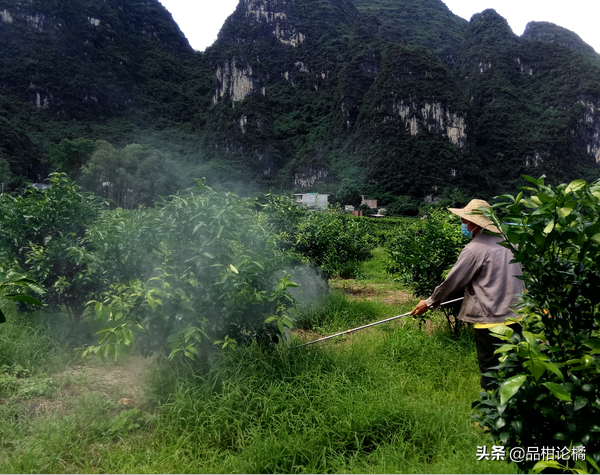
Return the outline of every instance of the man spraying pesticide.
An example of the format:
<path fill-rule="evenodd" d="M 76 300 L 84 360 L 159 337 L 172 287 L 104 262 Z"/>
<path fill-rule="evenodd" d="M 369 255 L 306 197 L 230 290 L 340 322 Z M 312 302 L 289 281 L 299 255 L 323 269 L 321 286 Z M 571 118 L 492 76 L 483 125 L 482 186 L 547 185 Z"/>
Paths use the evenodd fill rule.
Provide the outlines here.
<path fill-rule="evenodd" d="M 448 210 L 462 218 L 461 231 L 468 237 L 473 239 L 461 252 L 459 258 L 443 283 L 439 285 L 428 299 L 420 301 L 411 312 L 345 331 L 297 346 L 292 349 L 313 344 L 397 319 L 408 315 L 420 316 L 430 309 L 437 310 L 440 306 L 463 300 L 458 320 L 474 323 L 476 347 L 481 375 L 481 388 L 492 389 L 496 384 L 496 380 L 483 375 L 499 364 L 498 358 L 494 353 L 497 347 L 498 339 L 493 336 L 489 329 L 500 324 L 515 324 L 504 320 L 515 316 L 513 310 L 525 289 L 523 281 L 518 277 L 522 275 L 522 269 L 519 263 L 510 264 L 513 256 L 510 250 L 498 244 L 502 241 L 501 232 L 478 208 L 491 208 L 486 201 L 475 199 L 462 209 L 452 208 Z M 464 291 L 464 297 L 448 301 L 443 301 L 452 295 Z"/>
<path fill-rule="evenodd" d="M 525 289 L 523 281 L 517 277 L 523 275 L 520 263 L 509 263 L 513 258 L 512 251 L 498 244 L 502 241 L 501 232 L 478 208 L 491 206 L 485 201 L 474 199 L 461 209 L 449 208 L 451 212 L 462 218 L 461 232 L 473 240 L 461 252 L 458 260 L 443 283 L 439 285 L 428 299 L 420 301 L 409 314 L 415 316 L 423 315 L 429 309 L 437 310 L 445 299 L 451 295 L 464 290 L 464 299 L 457 319 L 474 324 L 475 339 L 481 377 L 481 387 L 487 390 L 492 389 L 496 384 L 495 380 L 483 375 L 499 364 L 498 356 L 494 354 L 499 340 L 491 335 L 490 328 L 500 324 L 509 325 L 516 322 L 504 322 L 508 318 L 515 317 L 514 309 Z"/>

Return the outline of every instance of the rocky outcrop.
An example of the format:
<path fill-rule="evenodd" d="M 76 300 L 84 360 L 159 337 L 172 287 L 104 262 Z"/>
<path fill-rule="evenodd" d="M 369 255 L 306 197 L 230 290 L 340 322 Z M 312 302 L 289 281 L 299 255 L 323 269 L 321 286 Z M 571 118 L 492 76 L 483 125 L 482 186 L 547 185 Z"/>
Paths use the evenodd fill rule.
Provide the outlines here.
<path fill-rule="evenodd" d="M 217 82 L 213 99 L 213 104 L 216 104 L 225 94 L 229 95 L 233 103 L 240 101 L 252 94 L 260 94 L 265 95 L 265 88 L 260 86 L 259 81 L 253 75 L 253 70 L 251 65 L 246 61 L 234 57 L 218 66 L 216 73 Z"/>
<path fill-rule="evenodd" d="M 600 106 L 590 101 L 581 100 L 580 102 L 584 108 L 583 116 L 580 123 L 578 134 L 583 140 L 588 154 L 592 156 L 597 164 L 600 164 Z"/>
<path fill-rule="evenodd" d="M 243 0 L 246 18 L 255 23 L 262 23 L 269 26 L 272 33 L 281 43 L 294 47 L 296 47 L 305 41 L 306 36 L 292 25 L 288 18 L 286 11 L 288 7 L 288 0 Z"/>
<path fill-rule="evenodd" d="M 2 22 L 11 23 L 13 22 L 13 18 L 12 14 L 5 9 L 6 10 L 1 11 L 0 14 L 0 18 Z"/>
<path fill-rule="evenodd" d="M 398 100 L 393 102 L 392 109 L 395 115 L 399 116 L 405 125 L 405 129 L 413 136 L 418 135 L 421 131 L 426 130 L 430 133 L 443 136 L 453 145 L 462 150 L 466 149 L 467 137 L 467 128 L 465 118 L 457 113 L 451 113 L 445 105 L 439 102 L 427 101 L 419 105 L 412 101 Z M 384 118 L 384 122 L 393 118 L 389 116 Z"/>
<path fill-rule="evenodd" d="M 531 75 L 533 75 L 533 68 L 526 64 L 518 57 L 517 57 L 515 61 L 517 62 L 518 67 L 521 73 L 522 72 Z"/>
<path fill-rule="evenodd" d="M 28 15 L 23 12 L 19 10 L 11 11 L 5 9 L 0 12 L 0 21 L 4 23 L 13 23 L 17 19 L 23 21 L 29 28 L 34 29 L 40 31 L 44 31 L 44 26 L 46 19 L 46 15 L 42 13 L 36 13 Z"/>
<path fill-rule="evenodd" d="M 541 164 L 550 157 L 550 153 L 547 151 L 535 150 L 532 157 L 529 155 L 525 157 L 525 165 L 529 167 L 531 166 L 536 167 Z"/>
<path fill-rule="evenodd" d="M 329 173 L 326 169 L 320 168 L 314 168 L 312 167 L 307 170 L 294 174 L 294 183 L 295 187 L 300 188 L 306 188 L 314 186 L 316 182 L 327 177 Z"/>

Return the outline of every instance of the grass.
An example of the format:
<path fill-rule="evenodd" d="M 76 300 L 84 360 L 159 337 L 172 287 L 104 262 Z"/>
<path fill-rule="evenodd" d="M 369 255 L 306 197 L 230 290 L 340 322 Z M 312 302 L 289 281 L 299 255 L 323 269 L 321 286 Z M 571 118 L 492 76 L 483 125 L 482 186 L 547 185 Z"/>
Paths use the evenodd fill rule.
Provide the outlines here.
<path fill-rule="evenodd" d="M 0 325 L 0 367 L 5 366 L 10 368 L 18 366 L 37 373 L 54 370 L 69 363 L 71 355 L 62 349 L 64 342 L 59 333 L 53 336 L 51 332 L 47 331 L 47 325 L 38 321 L 31 315 L 22 315 L 15 311 L 14 304 L 3 302 L 2 310 L 8 317 L 7 322 Z"/>
<path fill-rule="evenodd" d="M 441 331 L 429 336 L 414 326 L 368 331 L 341 342 L 291 351 L 282 345 L 270 356 L 255 347 L 232 350 L 222 354 L 208 372 L 165 369 L 157 377 L 174 385 L 170 395 L 156 411 L 156 418 L 143 414 L 128 416 L 128 424 L 117 424 L 115 404 L 105 400 L 80 400 L 75 411 L 60 418 L 37 419 L 25 416 L 2 439 L 21 441 L 8 449 L 3 443 L 0 470 L 4 472 L 82 472 L 193 473 L 312 473 L 331 472 L 390 473 L 500 473 L 512 467 L 499 462 L 476 462 L 477 445 L 485 445 L 487 439 L 469 423 L 470 402 L 476 398 L 478 389 L 476 359 L 468 338 L 454 342 Z"/>
<path fill-rule="evenodd" d="M 342 338 L 291 351 L 284 342 L 269 353 L 254 347 L 228 349 L 215 356 L 209 365 L 153 365 L 144 402 L 129 410 L 119 405 L 115 396 L 81 392 L 66 399 L 60 411 L 39 414 L 31 410 L 32 398 L 16 395 L 0 402 L 0 472 L 23 473 L 85 472 L 144 473 L 515 473 L 517 466 L 495 461 L 476 461 L 477 446 L 489 444 L 486 436 L 469 422 L 470 406 L 479 392 L 477 360 L 471 335 L 466 331 L 453 340 L 444 325 L 435 323 L 424 331 L 410 318 L 401 324 L 386 324 Z M 390 291 L 406 296 L 406 290 L 381 272 L 381 262 L 364 263 L 362 280 L 334 282 L 332 295 L 319 303 L 302 308 L 298 315 L 300 326 L 314 333 L 329 334 L 410 310 L 416 299 L 410 296 L 386 305 Z M 9 326 L 0 326 L 0 342 L 37 334 L 13 316 Z M 383 286 L 381 292 L 367 295 L 344 292 L 344 285 Z M 18 361 L 45 367 L 43 359 L 22 349 Z M 46 344 L 43 351 L 52 356 L 56 350 L 42 329 L 36 337 Z M 294 335 L 292 344 L 301 342 L 301 334 Z M 377 250 L 376 260 L 384 256 Z"/>

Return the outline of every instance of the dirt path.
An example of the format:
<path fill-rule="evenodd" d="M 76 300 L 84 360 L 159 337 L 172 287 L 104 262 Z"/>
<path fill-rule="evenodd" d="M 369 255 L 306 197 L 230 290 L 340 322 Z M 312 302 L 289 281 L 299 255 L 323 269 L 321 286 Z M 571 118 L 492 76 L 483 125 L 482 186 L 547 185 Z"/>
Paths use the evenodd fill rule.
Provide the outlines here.
<path fill-rule="evenodd" d="M 138 356 L 131 356 L 120 364 L 104 363 L 97 361 L 91 362 L 87 365 L 80 364 L 72 366 L 61 372 L 52 375 L 52 379 L 59 385 L 60 389 L 51 397 L 39 397 L 29 400 L 27 404 L 27 410 L 30 415 L 39 416 L 49 416 L 53 414 L 65 414 L 75 407 L 78 399 L 87 395 L 98 395 L 120 405 L 127 410 L 144 404 L 144 390 L 151 363 L 151 360 Z"/>
<path fill-rule="evenodd" d="M 414 300 L 412 294 L 402 290 L 390 289 L 390 283 L 365 283 L 352 279 L 332 279 L 330 282 L 332 288 L 339 290 L 353 300 L 377 300 L 389 305 L 402 304 Z"/>

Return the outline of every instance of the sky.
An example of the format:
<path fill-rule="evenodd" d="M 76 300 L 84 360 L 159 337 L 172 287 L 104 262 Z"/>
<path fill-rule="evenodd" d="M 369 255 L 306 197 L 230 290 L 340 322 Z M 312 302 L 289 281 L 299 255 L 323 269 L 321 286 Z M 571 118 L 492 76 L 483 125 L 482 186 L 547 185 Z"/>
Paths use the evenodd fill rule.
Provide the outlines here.
<path fill-rule="evenodd" d="M 600 53 L 600 28 L 597 23 L 600 12 L 600 2 L 595 0 L 447 0 L 444 2 L 454 14 L 469 20 L 473 14 L 492 8 L 505 18 L 515 33 L 521 36 L 528 21 L 548 21 L 573 31 Z M 170 12 L 194 49 L 203 51 L 215 41 L 218 33 L 225 20 L 235 9 L 239 0 L 159 0 Z"/>

